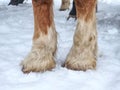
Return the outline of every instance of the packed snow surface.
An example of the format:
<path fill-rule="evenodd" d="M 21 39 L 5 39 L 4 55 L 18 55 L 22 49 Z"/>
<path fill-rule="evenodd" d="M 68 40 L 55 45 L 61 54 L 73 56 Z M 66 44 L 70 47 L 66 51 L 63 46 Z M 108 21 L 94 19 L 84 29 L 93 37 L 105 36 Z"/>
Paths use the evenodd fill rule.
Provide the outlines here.
<path fill-rule="evenodd" d="M 99 0 L 98 3 L 97 23 L 98 39 L 98 55 L 97 66 L 96 70 L 87 70 L 86 72 L 80 71 L 74 71 L 61 67 L 61 65 L 65 60 L 66 56 L 68 53 L 71 47 L 76 24 L 76 21 L 73 19 L 68 20 L 70 21 L 66 21 L 66 19 L 68 15 L 70 10 L 69 10 L 62 12 L 59 11 L 61 0 L 54 0 L 54 8 L 55 18 L 54 18 L 56 25 L 56 29 L 58 33 L 58 48 L 56 57 L 56 61 L 57 63 L 56 68 L 51 71 L 48 71 L 44 73 L 36 73 L 24 74 L 21 72 L 21 68 L 20 63 L 30 51 L 32 44 L 32 39 L 34 27 L 32 5 L 30 0 L 25 1 L 25 3 L 21 5 L 15 6 L 9 6 L 7 5 L 9 1 L 10 0 L 0 0 L 0 90 L 120 90 L 120 0 Z"/>

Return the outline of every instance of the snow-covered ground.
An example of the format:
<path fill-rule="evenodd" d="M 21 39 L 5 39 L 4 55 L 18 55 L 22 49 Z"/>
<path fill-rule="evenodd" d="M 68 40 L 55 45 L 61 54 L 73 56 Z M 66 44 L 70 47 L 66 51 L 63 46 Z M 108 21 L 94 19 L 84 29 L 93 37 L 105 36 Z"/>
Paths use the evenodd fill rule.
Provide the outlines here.
<path fill-rule="evenodd" d="M 98 40 L 99 52 L 99 56 L 97 62 L 97 68 L 95 71 L 89 70 L 85 72 L 81 71 L 75 71 L 69 70 L 60 66 L 64 61 L 69 50 L 72 44 L 72 38 L 74 33 L 76 22 L 73 18 L 66 22 L 66 18 L 69 12 L 69 10 L 64 12 L 59 12 L 58 9 L 59 9 L 61 0 L 54 0 L 55 21 L 58 34 L 58 49 L 56 57 L 57 66 L 54 70 L 45 72 L 46 73 L 37 73 L 23 74 L 21 71 L 20 63 L 28 53 L 30 51 L 32 43 L 33 29 L 33 17 L 32 6 L 30 0 L 26 1 L 27 3 L 17 6 L 7 6 L 9 0 L 0 0 L 0 90 L 120 90 L 120 0 L 99 0 L 98 7 L 97 20 Z"/>

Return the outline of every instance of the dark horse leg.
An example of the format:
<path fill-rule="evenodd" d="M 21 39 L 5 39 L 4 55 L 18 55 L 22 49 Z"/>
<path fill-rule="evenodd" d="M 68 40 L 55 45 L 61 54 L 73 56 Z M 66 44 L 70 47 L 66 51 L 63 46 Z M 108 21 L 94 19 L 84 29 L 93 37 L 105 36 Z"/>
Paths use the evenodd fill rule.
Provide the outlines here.
<path fill-rule="evenodd" d="M 75 2 L 73 0 L 72 8 L 67 19 L 68 21 L 70 17 L 71 18 L 72 16 L 72 18 L 76 18 L 76 11 Z"/>
<path fill-rule="evenodd" d="M 16 5 L 21 4 L 25 1 L 23 0 L 11 0 L 9 4 L 7 5 Z"/>

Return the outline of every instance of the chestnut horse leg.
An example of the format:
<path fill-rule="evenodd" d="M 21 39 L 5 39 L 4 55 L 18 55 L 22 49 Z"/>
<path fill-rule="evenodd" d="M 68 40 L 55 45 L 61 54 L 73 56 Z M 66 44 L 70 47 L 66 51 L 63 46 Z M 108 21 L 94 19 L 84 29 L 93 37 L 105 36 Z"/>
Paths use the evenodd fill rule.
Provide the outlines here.
<path fill-rule="evenodd" d="M 44 72 L 44 71 L 53 69 L 55 66 L 54 55 L 56 51 L 57 45 L 57 31 L 56 33 L 53 17 L 53 0 L 32 0 L 34 15 L 34 29 L 33 44 L 31 52 L 30 52 L 26 58 L 22 61 L 21 65 L 23 66 L 22 70 L 24 73 L 35 72 Z"/>
<path fill-rule="evenodd" d="M 60 11 L 65 11 L 63 10 L 69 9 L 70 4 L 70 0 L 62 0 L 61 7 L 60 6 Z"/>
<path fill-rule="evenodd" d="M 65 63 L 65 67 L 69 68 L 67 69 L 78 70 L 82 70 L 84 71 L 88 69 L 95 69 L 96 67 L 97 51 L 97 39 L 96 22 L 96 13 L 95 15 L 96 9 L 96 0 L 75 0 L 77 15 L 77 25 L 74 37 L 73 45 L 66 59 Z"/>

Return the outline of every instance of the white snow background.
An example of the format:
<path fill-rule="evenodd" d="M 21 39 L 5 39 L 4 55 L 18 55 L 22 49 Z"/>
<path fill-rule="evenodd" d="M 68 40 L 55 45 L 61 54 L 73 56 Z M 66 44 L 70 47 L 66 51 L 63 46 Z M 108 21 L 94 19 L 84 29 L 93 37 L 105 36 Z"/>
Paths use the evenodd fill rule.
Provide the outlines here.
<path fill-rule="evenodd" d="M 68 15 L 70 10 L 69 10 L 62 12 L 59 11 L 61 0 L 54 0 L 54 9 L 55 17 L 56 29 L 58 33 L 58 49 L 56 57 L 56 61 L 57 63 L 56 68 L 51 71 L 48 71 L 44 73 L 36 73 L 24 74 L 21 72 L 21 68 L 20 63 L 28 53 L 30 51 L 32 44 L 33 28 L 34 30 L 33 20 L 33 16 L 32 5 L 30 0 L 25 1 L 25 3 L 21 5 L 15 6 L 8 6 L 9 0 L 0 0 L 0 90 L 120 90 L 120 0 L 99 0 L 98 5 L 97 21 L 98 41 L 98 45 L 99 49 L 98 50 L 99 55 L 97 62 L 97 66 L 96 70 L 87 70 L 86 72 L 80 71 L 74 71 L 61 67 L 61 65 L 65 60 L 67 54 L 72 44 L 72 41 L 75 29 L 76 21 L 73 19 L 68 20 L 70 21 L 66 21 L 66 19 Z"/>

